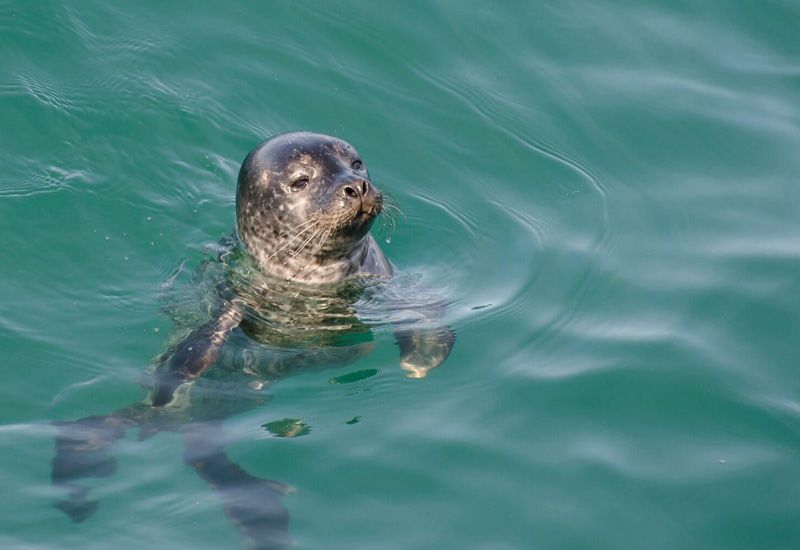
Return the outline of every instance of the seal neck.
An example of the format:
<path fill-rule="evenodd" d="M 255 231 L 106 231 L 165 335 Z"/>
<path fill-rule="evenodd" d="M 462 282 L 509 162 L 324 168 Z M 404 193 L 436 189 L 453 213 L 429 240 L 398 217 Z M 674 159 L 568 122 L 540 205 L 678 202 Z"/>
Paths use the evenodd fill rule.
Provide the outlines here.
<path fill-rule="evenodd" d="M 260 270 L 267 274 L 280 279 L 309 284 L 337 284 L 360 274 L 367 257 L 372 239 L 366 234 L 350 246 L 296 252 L 291 248 L 291 243 L 283 242 L 277 248 L 259 237 L 251 236 L 250 242 L 242 241 L 247 252 L 256 260 Z"/>

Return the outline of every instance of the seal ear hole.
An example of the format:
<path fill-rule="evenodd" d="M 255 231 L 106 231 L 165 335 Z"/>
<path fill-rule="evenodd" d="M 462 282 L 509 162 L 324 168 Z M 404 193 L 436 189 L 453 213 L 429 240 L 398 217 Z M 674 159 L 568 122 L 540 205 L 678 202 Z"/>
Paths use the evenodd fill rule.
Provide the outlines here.
<path fill-rule="evenodd" d="M 307 186 L 309 182 L 309 178 L 303 177 L 296 180 L 290 184 L 290 188 L 294 191 L 299 191 L 303 189 Z"/>
<path fill-rule="evenodd" d="M 356 160 L 351 163 L 351 167 L 355 170 L 361 170 L 363 167 L 363 162 L 360 160 Z"/>

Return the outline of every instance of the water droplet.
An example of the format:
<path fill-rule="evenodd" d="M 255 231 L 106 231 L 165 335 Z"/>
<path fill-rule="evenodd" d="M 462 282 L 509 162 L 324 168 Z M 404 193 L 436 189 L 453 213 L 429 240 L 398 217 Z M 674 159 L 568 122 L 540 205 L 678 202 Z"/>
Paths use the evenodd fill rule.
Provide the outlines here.
<path fill-rule="evenodd" d="M 155 333 L 159 333 L 160 332 L 160 328 L 156 327 L 151 330 Z"/>
<path fill-rule="evenodd" d="M 110 236 L 105 236 L 105 240 L 107 241 L 110 240 Z"/>
<path fill-rule="evenodd" d="M 124 259 L 126 261 L 130 260 L 129 259 L 129 257 L 125 256 Z"/>
<path fill-rule="evenodd" d="M 386 238 L 386 242 L 387 244 L 391 244 L 392 239 L 391 236 L 387 236 Z"/>
<path fill-rule="evenodd" d="M 152 221 L 152 216 L 147 216 L 146 219 L 146 221 Z"/>

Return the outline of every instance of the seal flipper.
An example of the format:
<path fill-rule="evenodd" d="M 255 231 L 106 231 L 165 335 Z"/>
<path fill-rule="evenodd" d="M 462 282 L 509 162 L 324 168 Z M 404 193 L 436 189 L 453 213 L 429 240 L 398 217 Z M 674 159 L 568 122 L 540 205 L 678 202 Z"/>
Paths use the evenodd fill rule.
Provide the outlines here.
<path fill-rule="evenodd" d="M 75 522 L 84 521 L 98 509 L 98 502 L 88 499 L 89 488 L 74 483 L 81 478 L 111 476 L 116 470 L 116 461 L 110 454 L 113 445 L 124 436 L 127 429 L 137 426 L 141 427 L 140 437 L 147 437 L 159 431 L 161 425 L 152 423 L 154 410 L 143 404 L 123 408 L 107 416 L 89 416 L 73 422 L 59 422 L 51 475 L 53 484 L 68 490 L 68 498 L 55 504 Z M 194 331 L 180 343 L 170 359 L 166 373 L 156 380 L 153 396 L 153 406 L 169 404 L 177 387 L 200 376 L 213 366 L 228 335 L 240 323 L 243 308 L 236 300 L 227 302 L 214 318 Z"/>
<path fill-rule="evenodd" d="M 91 516 L 97 509 L 99 503 L 88 499 L 88 488 L 75 484 L 75 480 L 88 477 L 108 477 L 116 471 L 116 460 L 108 454 L 115 443 L 124 436 L 127 428 L 132 427 L 135 423 L 123 414 L 116 413 L 108 416 L 89 416 L 74 422 L 56 423 L 58 430 L 55 447 L 55 455 L 52 462 L 52 483 L 68 490 L 68 498 L 55 504 L 75 522 L 80 522 Z"/>
<path fill-rule="evenodd" d="M 166 361 L 168 365 L 165 371 L 156 377 L 151 404 L 156 407 L 164 406 L 172 400 L 175 390 L 184 383 L 189 382 L 201 376 L 212 367 L 218 358 L 221 350 L 231 331 L 237 327 L 243 318 L 244 306 L 234 299 L 233 301 L 225 302 L 225 306 L 210 320 L 193 331 L 177 345 L 176 349 Z"/>
<path fill-rule="evenodd" d="M 416 277 L 404 276 L 387 285 L 385 292 L 376 291 L 372 296 L 375 302 L 392 312 L 391 321 L 396 342 L 400 350 L 400 366 L 407 371 L 408 378 L 423 378 L 433 369 L 441 365 L 448 357 L 455 343 L 456 337 L 455 332 L 443 322 L 447 304 Z M 359 311 L 366 311 L 369 316 L 375 306 L 368 305 L 359 307 Z M 378 320 L 386 314 L 378 310 Z"/>
<path fill-rule="evenodd" d="M 395 337 L 401 352 L 401 367 L 408 372 L 407 377 L 412 378 L 422 378 L 426 376 L 428 371 L 438 366 L 446 360 L 450 353 L 455 341 L 455 334 L 448 326 L 436 326 L 432 327 L 409 329 L 395 329 Z"/>
<path fill-rule="evenodd" d="M 247 541 L 250 548 L 281 549 L 288 547 L 291 542 L 288 531 L 289 516 L 281 501 L 288 491 L 288 487 L 278 482 L 258 478 L 248 473 L 228 458 L 224 451 L 225 444 L 219 421 L 196 423 L 185 426 L 183 430 L 186 447 L 184 455 L 184 462 L 190 466 L 211 486 L 221 499 L 225 512 Z"/>
<path fill-rule="evenodd" d="M 74 485 L 69 486 L 69 498 L 58 502 L 54 506 L 69 516 L 74 523 L 80 523 L 95 513 L 99 505 L 98 500 L 90 500 L 87 498 L 88 488 L 80 486 Z"/>

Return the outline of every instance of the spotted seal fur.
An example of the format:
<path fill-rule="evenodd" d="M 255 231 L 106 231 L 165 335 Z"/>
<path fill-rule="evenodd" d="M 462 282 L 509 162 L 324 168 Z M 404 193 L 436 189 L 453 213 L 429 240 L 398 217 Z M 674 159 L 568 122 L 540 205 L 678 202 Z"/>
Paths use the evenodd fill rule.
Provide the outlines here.
<path fill-rule="evenodd" d="M 351 145 L 339 138 L 306 132 L 279 135 L 257 146 L 245 159 L 239 173 L 236 199 L 237 227 L 238 235 L 249 254 L 256 259 L 262 271 L 281 278 L 315 284 L 332 284 L 354 277 L 390 277 L 393 270 L 369 230 L 383 206 L 383 195 L 372 183 L 365 163 Z"/>

